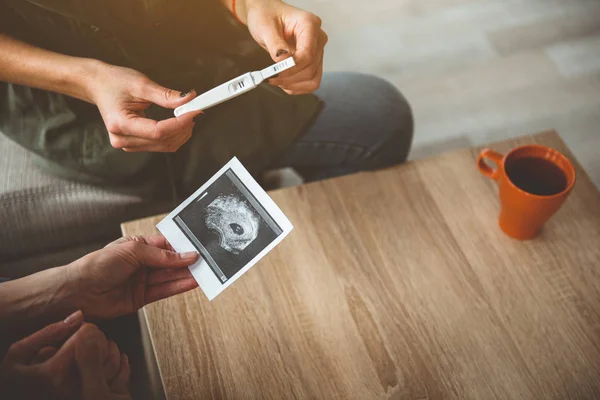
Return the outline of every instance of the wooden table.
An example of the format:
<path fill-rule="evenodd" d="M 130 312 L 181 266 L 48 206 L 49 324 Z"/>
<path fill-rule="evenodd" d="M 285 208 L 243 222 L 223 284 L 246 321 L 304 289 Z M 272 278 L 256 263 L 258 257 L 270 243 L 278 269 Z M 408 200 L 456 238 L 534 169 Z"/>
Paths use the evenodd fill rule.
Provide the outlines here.
<path fill-rule="evenodd" d="M 520 243 L 503 235 L 497 225 L 498 202 L 495 184 L 481 175 L 474 165 L 478 149 L 461 150 L 379 172 L 361 174 L 272 192 L 272 196 L 296 227 L 292 234 L 247 274 L 210 303 L 199 289 L 146 307 L 144 312 L 165 391 L 169 399 L 215 398 L 242 399 L 562 399 L 600 399 L 600 194 L 556 133 L 546 132 L 491 146 L 501 152 L 523 143 L 542 143 L 558 149 L 575 162 L 578 184 L 560 212 L 547 224 L 541 238 Z M 122 225 L 125 235 L 154 233 L 159 216 Z"/>

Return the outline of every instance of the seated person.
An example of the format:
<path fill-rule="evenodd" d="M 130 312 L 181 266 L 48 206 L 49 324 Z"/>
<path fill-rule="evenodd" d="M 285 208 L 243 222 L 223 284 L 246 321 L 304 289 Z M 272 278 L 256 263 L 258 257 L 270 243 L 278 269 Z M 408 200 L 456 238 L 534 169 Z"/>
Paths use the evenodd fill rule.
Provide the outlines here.
<path fill-rule="evenodd" d="M 190 0 L 56 2 L 48 0 L 4 0 L 0 5 L 0 132 L 35 153 L 38 164 L 56 175 L 158 198 L 168 182 L 180 199 L 188 195 L 235 155 L 256 176 L 270 168 L 293 167 L 308 181 L 401 163 L 407 158 L 412 139 L 413 123 L 410 107 L 398 90 L 382 79 L 360 73 L 323 73 L 324 49 L 328 39 L 317 16 L 277 0 Z M 197 95 L 243 73 L 262 68 L 293 55 L 297 65 L 250 92 L 201 113 L 189 113 L 173 118 L 173 109 L 193 99 Z"/>
<path fill-rule="evenodd" d="M 324 49 L 328 39 L 317 16 L 277 0 L 218 0 L 92 1 L 71 2 L 8 0 L 0 1 L 0 132 L 34 153 L 38 164 L 48 171 L 68 179 L 84 181 L 153 198 L 163 194 L 165 180 L 180 198 L 186 197 L 232 157 L 236 155 L 255 176 L 270 168 L 293 167 L 308 181 L 397 164 L 406 160 L 412 140 L 413 122 L 410 107 L 398 90 L 382 79 L 358 73 L 323 73 Z M 127 384 L 129 372 L 127 357 L 92 324 L 83 322 L 117 317 L 134 311 L 148 303 L 197 287 L 186 267 L 196 261 L 197 254 L 177 255 L 160 236 L 122 239 L 69 265 L 44 271 L 17 280 L 0 283 L 0 336 L 8 349 L 0 367 L 0 392 L 3 398 L 77 397 L 90 398 L 128 398 Z M 174 118 L 172 110 L 222 82 L 246 72 L 260 69 L 293 55 L 297 65 L 254 90 L 203 113 L 190 113 Z"/>
<path fill-rule="evenodd" d="M 198 286 L 187 267 L 199 259 L 197 253 L 176 253 L 161 235 L 123 238 L 68 265 L 45 270 L 20 279 L 0 283 L 0 329 L 1 349 L 8 349 L 0 366 L 0 393 L 3 399 L 43 398 L 122 399 L 129 398 L 128 382 L 130 370 L 127 355 L 121 354 L 115 343 L 108 340 L 98 328 L 83 320 L 102 320 L 117 317 L 134 312 L 149 303 L 193 289 Z"/>

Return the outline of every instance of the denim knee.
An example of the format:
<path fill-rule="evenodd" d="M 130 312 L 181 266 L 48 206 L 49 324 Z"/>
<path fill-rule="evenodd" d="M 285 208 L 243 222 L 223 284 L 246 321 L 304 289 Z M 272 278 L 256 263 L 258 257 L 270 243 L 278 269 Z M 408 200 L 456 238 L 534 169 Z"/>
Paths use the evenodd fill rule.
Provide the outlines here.
<path fill-rule="evenodd" d="M 404 162 L 408 157 L 412 143 L 414 131 L 414 119 L 412 109 L 408 101 L 402 93 L 392 84 L 384 79 L 372 76 L 365 76 L 363 79 L 365 85 L 369 85 L 371 91 L 377 91 L 378 95 L 372 98 L 369 106 L 377 110 L 379 120 L 376 125 L 378 129 L 371 132 L 379 136 L 378 144 L 370 158 L 377 164 L 377 168 L 396 164 Z"/>
<path fill-rule="evenodd" d="M 326 102 L 331 101 L 330 107 L 335 107 L 335 112 L 331 112 L 331 117 L 343 117 L 345 121 L 328 121 L 324 126 L 342 128 L 348 135 L 352 136 L 356 145 L 364 145 L 366 151 L 362 155 L 363 168 L 378 168 L 400 163 L 406 160 L 412 143 L 414 124 L 412 110 L 407 100 L 395 86 L 386 80 L 372 75 L 352 72 L 335 72 L 326 74 L 321 89 L 316 93 L 323 97 Z"/>

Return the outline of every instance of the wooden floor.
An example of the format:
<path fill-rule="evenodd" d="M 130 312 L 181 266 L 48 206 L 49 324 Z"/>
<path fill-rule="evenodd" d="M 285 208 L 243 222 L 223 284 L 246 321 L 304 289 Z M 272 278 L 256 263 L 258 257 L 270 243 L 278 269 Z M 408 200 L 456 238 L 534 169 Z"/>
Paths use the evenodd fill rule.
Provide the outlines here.
<path fill-rule="evenodd" d="M 412 103 L 416 119 L 415 146 L 411 158 L 422 158 L 448 149 L 491 142 L 551 128 L 557 129 L 599 188 L 600 185 L 600 0 L 290 0 L 294 4 L 320 15 L 330 38 L 326 53 L 325 70 L 355 70 L 372 73 L 388 78 L 403 91 Z"/>

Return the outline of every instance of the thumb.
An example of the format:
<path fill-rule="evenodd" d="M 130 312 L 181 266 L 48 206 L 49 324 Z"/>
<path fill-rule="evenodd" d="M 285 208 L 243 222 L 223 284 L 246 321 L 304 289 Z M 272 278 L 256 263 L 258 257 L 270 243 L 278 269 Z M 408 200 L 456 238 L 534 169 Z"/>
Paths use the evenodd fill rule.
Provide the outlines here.
<path fill-rule="evenodd" d="M 291 50 L 289 44 L 285 40 L 283 34 L 283 26 L 279 23 L 272 23 L 263 25 L 263 33 L 262 38 L 267 50 L 274 61 L 278 62 L 290 56 L 291 54 Z"/>
<path fill-rule="evenodd" d="M 148 80 L 147 86 L 144 90 L 145 96 L 145 100 L 147 100 L 162 107 L 172 109 L 176 108 L 192 100 L 196 95 L 195 91 L 191 90 L 187 92 L 181 92 L 166 88 L 158 84 Z"/>
<path fill-rule="evenodd" d="M 138 242 L 130 242 L 120 246 L 126 246 L 125 251 L 134 253 L 132 254 L 143 266 L 162 268 L 181 268 L 186 267 L 192 264 L 197 260 L 199 256 L 197 252 L 178 253 L 173 251 L 163 249 Z"/>

